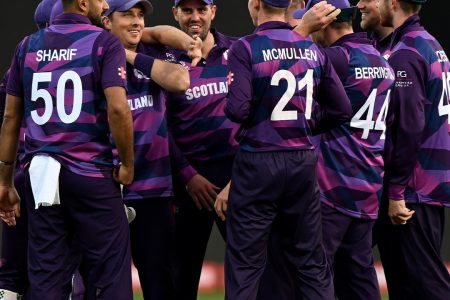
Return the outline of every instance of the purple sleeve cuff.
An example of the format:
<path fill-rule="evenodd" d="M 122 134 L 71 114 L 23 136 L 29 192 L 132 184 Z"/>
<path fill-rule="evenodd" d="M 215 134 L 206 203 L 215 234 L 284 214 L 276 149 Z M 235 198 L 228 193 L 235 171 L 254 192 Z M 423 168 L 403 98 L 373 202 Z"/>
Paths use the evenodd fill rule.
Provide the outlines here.
<path fill-rule="evenodd" d="M 152 57 L 141 53 L 138 53 L 135 58 L 134 65 L 135 68 L 147 75 L 150 76 L 153 65 L 155 61 L 155 58 Z"/>
<path fill-rule="evenodd" d="M 405 186 L 401 185 L 391 184 L 389 184 L 389 199 L 392 200 L 396 200 L 401 201 L 399 200 L 404 200 L 404 198 Z"/>
<path fill-rule="evenodd" d="M 193 177 L 198 174 L 197 172 L 192 166 L 188 165 L 180 170 L 178 174 L 183 183 L 186 185 L 192 178 Z"/>

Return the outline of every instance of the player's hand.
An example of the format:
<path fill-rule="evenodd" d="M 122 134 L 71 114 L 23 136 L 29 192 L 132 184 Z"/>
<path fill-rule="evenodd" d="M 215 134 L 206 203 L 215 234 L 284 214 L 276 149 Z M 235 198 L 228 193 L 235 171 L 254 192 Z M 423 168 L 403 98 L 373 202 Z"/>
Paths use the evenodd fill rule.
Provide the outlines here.
<path fill-rule="evenodd" d="M 0 185 L 0 218 L 9 226 L 16 226 L 16 217 L 20 217 L 20 198 L 14 186 L 8 186 Z"/>
<path fill-rule="evenodd" d="M 325 1 L 321 1 L 315 5 L 304 14 L 301 21 L 300 25 L 295 28 L 296 32 L 305 37 L 309 36 L 310 34 L 323 28 L 335 20 L 337 15 L 341 12 L 341 10 L 330 4 Z"/>
<path fill-rule="evenodd" d="M 221 220 L 225 221 L 226 217 L 226 216 L 228 201 L 230 187 L 230 183 L 229 182 L 222 191 L 217 195 L 214 207 L 218 216 L 219 216 Z"/>
<path fill-rule="evenodd" d="M 188 183 L 185 187 L 192 198 L 196 206 L 200 211 L 203 207 L 209 211 L 213 210 L 215 200 L 217 196 L 217 192 L 221 189 L 210 182 L 204 177 L 198 174 L 196 174 Z"/>
<path fill-rule="evenodd" d="M 128 166 L 121 164 L 120 164 L 118 168 L 114 169 L 113 176 L 114 180 L 119 183 L 123 185 L 127 185 L 131 183 L 132 183 L 134 175 L 134 166 Z"/>
<path fill-rule="evenodd" d="M 407 208 L 404 200 L 394 200 L 390 199 L 389 202 L 389 207 L 388 214 L 392 224 L 397 225 L 403 225 L 412 217 L 415 212 L 414 210 L 411 210 Z"/>
<path fill-rule="evenodd" d="M 193 67 L 197 66 L 202 57 L 202 41 L 199 37 L 195 35 L 189 45 L 188 48 L 187 54 L 191 59 L 192 60 L 191 65 Z"/>

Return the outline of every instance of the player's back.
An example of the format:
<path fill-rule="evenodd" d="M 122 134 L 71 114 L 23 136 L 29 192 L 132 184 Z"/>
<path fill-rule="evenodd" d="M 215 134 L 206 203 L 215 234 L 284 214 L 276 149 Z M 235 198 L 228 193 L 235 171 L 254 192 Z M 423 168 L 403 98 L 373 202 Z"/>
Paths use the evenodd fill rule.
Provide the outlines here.
<path fill-rule="evenodd" d="M 424 83 L 408 83 L 408 74 L 400 74 L 401 70 L 397 71 L 398 75 L 403 75 L 403 80 L 398 78 L 396 84 L 400 88 L 406 85 L 415 84 L 424 84 L 426 96 L 420 100 L 423 105 L 423 115 L 424 127 L 421 139 L 421 145 L 413 175 L 405 192 L 405 198 L 409 201 L 439 205 L 450 206 L 450 96 L 450 65 L 447 55 L 437 40 L 421 27 L 416 26 L 404 34 L 392 50 L 390 58 L 400 60 L 404 52 L 414 52 L 419 58 L 421 68 L 418 72 L 423 74 Z"/>
<path fill-rule="evenodd" d="M 329 48 L 324 49 L 340 77 L 352 106 L 352 120 L 320 135 L 318 178 L 322 201 L 351 216 L 366 218 L 377 218 L 378 204 L 382 189 L 382 178 L 384 171 L 383 155 L 386 125 L 386 120 L 389 104 L 390 95 L 394 82 L 394 74 L 392 69 L 363 33 L 356 33 L 343 36 Z"/>
<path fill-rule="evenodd" d="M 112 161 L 111 147 L 108 139 L 107 106 L 102 87 L 104 83 L 101 78 L 103 59 L 103 44 L 99 43 L 99 36 L 106 40 L 108 34 L 100 28 L 86 23 L 80 24 L 55 22 L 56 24 L 32 34 L 22 45 L 18 58 L 23 61 L 22 70 L 23 92 L 26 126 L 26 160 L 30 160 L 35 154 L 44 154 L 52 156 L 73 172 L 89 176 L 99 177 L 110 176 Z"/>
<path fill-rule="evenodd" d="M 311 132 L 309 121 L 314 110 L 317 105 L 316 100 L 321 79 L 324 73 L 323 67 L 324 59 L 317 46 L 308 38 L 302 37 L 292 30 L 289 26 L 274 22 L 269 22 L 259 28 L 261 29 L 254 34 L 245 37 L 236 43 L 243 43 L 251 60 L 252 68 L 252 85 L 253 89 L 251 119 L 243 125 L 239 133 L 240 144 L 242 149 L 249 151 L 265 151 L 314 149 L 310 138 Z"/>

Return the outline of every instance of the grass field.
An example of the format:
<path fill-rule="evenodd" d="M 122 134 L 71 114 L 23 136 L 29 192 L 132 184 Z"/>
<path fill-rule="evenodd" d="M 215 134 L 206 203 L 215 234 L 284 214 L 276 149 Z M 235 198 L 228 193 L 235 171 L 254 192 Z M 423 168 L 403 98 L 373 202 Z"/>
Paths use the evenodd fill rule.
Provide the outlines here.
<path fill-rule="evenodd" d="M 198 300 L 224 300 L 224 296 L 223 292 L 214 292 L 216 293 L 201 294 L 199 295 Z M 135 295 L 134 300 L 143 300 L 143 299 L 142 295 Z M 383 295 L 382 300 L 388 300 L 389 298 L 385 295 Z"/>

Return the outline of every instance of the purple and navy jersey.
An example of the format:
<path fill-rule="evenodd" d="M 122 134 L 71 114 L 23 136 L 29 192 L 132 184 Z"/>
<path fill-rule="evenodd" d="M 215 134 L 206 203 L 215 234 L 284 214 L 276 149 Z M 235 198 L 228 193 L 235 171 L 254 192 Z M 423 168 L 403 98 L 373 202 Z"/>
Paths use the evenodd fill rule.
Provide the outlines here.
<path fill-rule="evenodd" d="M 126 87 L 125 64 L 125 53 L 118 38 L 91 24 L 88 18 L 77 14 L 61 14 L 54 22 L 52 26 L 34 33 L 23 41 L 17 51 L 13 62 L 7 88 L 8 93 L 24 99 L 24 118 L 26 123 L 25 142 L 25 162 L 29 162 L 36 155 L 48 155 L 53 157 L 69 170 L 80 175 L 94 177 L 111 177 L 113 164 L 112 147 L 110 143 L 107 110 L 107 105 L 103 90 L 109 87 Z"/>
<path fill-rule="evenodd" d="M 352 120 L 321 134 L 318 150 L 318 160 L 317 175 L 320 191 L 321 201 L 345 214 L 358 218 L 377 219 L 379 202 L 382 192 L 382 182 L 384 171 L 383 153 L 385 140 L 386 118 L 389 104 L 389 100 L 395 77 L 392 69 L 367 38 L 366 33 L 354 33 L 343 36 L 328 48 L 322 49 L 332 63 L 343 84 L 351 103 L 353 114 Z"/>
<path fill-rule="evenodd" d="M 404 24 L 395 30 L 393 34 L 393 47 L 388 61 L 395 71 L 396 76 L 395 87 L 391 96 L 393 121 L 387 136 L 386 145 L 387 156 L 386 161 L 386 173 L 389 179 L 389 199 L 404 199 L 408 202 L 429 204 L 450 207 L 450 138 L 449 134 L 450 126 L 450 64 L 447 56 L 443 49 L 436 39 L 427 32 L 419 23 L 419 15 L 414 15 L 406 20 Z"/>
<path fill-rule="evenodd" d="M 9 76 L 10 70 L 9 68 L 5 73 L 0 83 L 0 129 L 3 122 L 4 112 L 5 112 L 6 98 L 6 88 Z"/>
<path fill-rule="evenodd" d="M 228 83 L 234 79 L 229 73 L 228 64 L 228 50 L 235 39 L 223 35 L 211 28 L 216 44 L 211 50 L 207 58 L 200 61 L 196 67 L 192 67 L 190 63 L 191 59 L 184 54 L 175 50 L 175 55 L 178 61 L 188 69 L 190 76 L 190 86 L 184 94 L 170 94 L 168 102 L 168 110 L 169 126 L 175 142 L 185 157 L 189 160 L 202 161 L 235 155 L 238 145 L 234 138 L 238 125 L 230 121 L 224 114 L 224 108 L 228 91 Z"/>
<path fill-rule="evenodd" d="M 155 82 L 149 77 L 151 70 L 139 70 L 139 66 L 135 63 L 136 67 L 127 63 L 127 95 L 128 103 L 132 113 L 134 133 L 134 141 L 135 173 L 133 182 L 129 185 L 123 186 L 123 196 L 124 200 L 132 200 L 148 198 L 173 196 L 172 177 L 169 152 L 169 146 L 166 113 L 166 92 Z M 159 59 L 165 60 L 165 47 L 158 45 L 152 45 L 138 44 L 137 52 L 143 54 Z"/>
<path fill-rule="evenodd" d="M 372 32 L 369 38 L 370 38 L 374 47 L 379 51 L 381 55 L 384 55 L 390 51 L 391 41 L 392 37 L 392 33 L 387 36 L 383 38 L 381 38 L 378 36 L 373 32 Z"/>
<path fill-rule="evenodd" d="M 276 151 L 314 149 L 311 138 L 313 126 L 319 126 L 322 121 L 331 118 L 347 120 L 350 114 L 350 107 L 349 102 L 341 83 L 331 65 L 312 41 L 297 34 L 287 23 L 279 22 L 266 22 L 258 27 L 254 34 L 242 38 L 231 47 L 229 55 L 229 63 L 230 71 L 234 76 L 234 80 L 231 85 L 225 110 L 226 114 L 231 120 L 242 124 L 237 137 L 241 148 L 246 151 Z M 319 113 L 317 100 L 326 110 Z"/>

